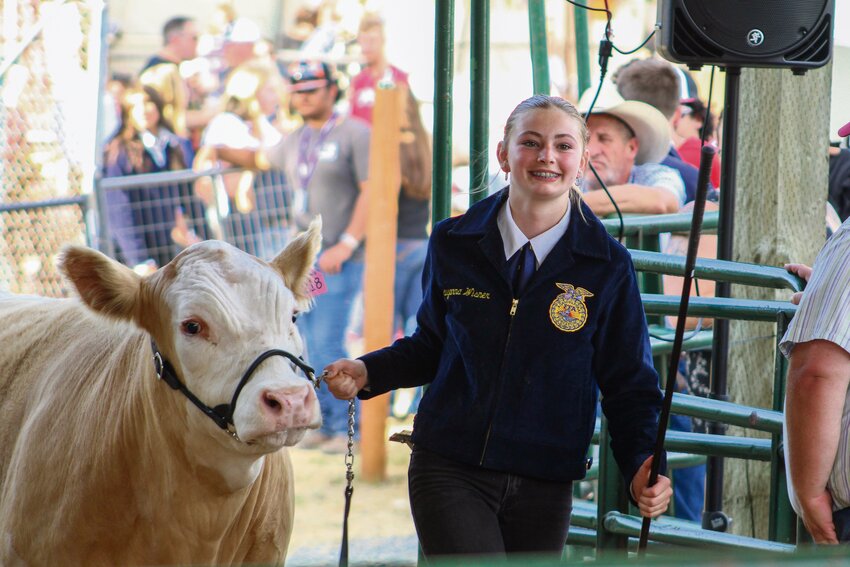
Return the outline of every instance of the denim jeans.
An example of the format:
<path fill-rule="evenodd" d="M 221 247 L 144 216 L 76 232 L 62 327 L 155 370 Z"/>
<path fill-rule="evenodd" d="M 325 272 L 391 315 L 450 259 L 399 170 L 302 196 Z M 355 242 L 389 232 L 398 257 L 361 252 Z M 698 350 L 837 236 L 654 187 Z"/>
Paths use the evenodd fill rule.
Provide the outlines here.
<path fill-rule="evenodd" d="M 397 244 L 395 271 L 394 296 L 394 316 L 396 329 L 400 328 L 405 335 L 411 334 L 416 326 L 415 318 L 423 297 L 422 284 L 422 275 L 427 253 L 427 239 L 398 239 Z"/>
<path fill-rule="evenodd" d="M 427 253 L 428 239 L 398 239 L 396 253 L 394 292 L 394 333 L 401 329 L 402 335 L 410 336 L 416 329 L 416 315 L 421 304 L 423 295 L 422 286 L 422 275 Z M 415 387 L 413 391 L 413 396 L 405 413 L 409 414 L 416 413 L 422 394 L 422 387 Z M 391 394 L 391 399 L 395 401 L 395 390 Z"/>
<path fill-rule="evenodd" d="M 705 464 L 673 469 L 671 473 L 674 489 L 674 517 L 701 523 L 704 504 L 704 499 L 706 468 Z M 690 417 L 678 415 L 671 415 L 669 430 L 674 431 L 683 431 L 688 432 L 692 431 Z"/>
<path fill-rule="evenodd" d="M 340 358 L 349 357 L 345 345 L 345 339 L 354 306 L 362 289 L 364 265 L 362 261 L 349 261 L 344 263 L 340 272 L 332 275 L 324 274 L 328 292 L 316 297 L 314 307 L 298 319 L 298 324 L 307 349 L 307 359 L 319 374 L 329 364 Z M 347 434 L 348 402 L 334 398 L 325 385 L 317 392 L 322 412 L 323 424 L 320 432 L 330 436 Z"/>
<path fill-rule="evenodd" d="M 420 544 L 426 556 L 466 554 L 547 553 L 559 558 L 566 543 L 572 505 L 572 483 L 539 480 L 462 464 L 416 446 L 412 454 L 408 474 L 411 509 Z"/>

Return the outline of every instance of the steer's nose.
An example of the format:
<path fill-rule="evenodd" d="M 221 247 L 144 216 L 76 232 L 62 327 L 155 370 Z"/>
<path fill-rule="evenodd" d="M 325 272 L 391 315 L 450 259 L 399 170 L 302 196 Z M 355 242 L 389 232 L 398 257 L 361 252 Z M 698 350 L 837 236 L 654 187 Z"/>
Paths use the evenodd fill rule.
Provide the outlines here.
<path fill-rule="evenodd" d="M 317 418 L 316 403 L 316 397 L 313 387 L 308 384 L 298 386 L 289 386 L 277 389 L 264 389 L 260 395 L 260 409 L 265 418 L 273 422 L 277 428 L 289 428 L 308 427 L 313 425 Z"/>

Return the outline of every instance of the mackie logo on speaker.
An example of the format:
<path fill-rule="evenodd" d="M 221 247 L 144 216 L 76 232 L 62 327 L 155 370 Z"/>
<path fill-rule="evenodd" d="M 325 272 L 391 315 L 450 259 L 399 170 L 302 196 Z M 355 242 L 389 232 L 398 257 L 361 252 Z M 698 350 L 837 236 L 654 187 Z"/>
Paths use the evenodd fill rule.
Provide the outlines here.
<path fill-rule="evenodd" d="M 747 43 L 752 47 L 756 47 L 762 44 L 764 40 L 764 35 L 762 31 L 758 29 L 753 29 L 748 32 L 747 39 Z"/>

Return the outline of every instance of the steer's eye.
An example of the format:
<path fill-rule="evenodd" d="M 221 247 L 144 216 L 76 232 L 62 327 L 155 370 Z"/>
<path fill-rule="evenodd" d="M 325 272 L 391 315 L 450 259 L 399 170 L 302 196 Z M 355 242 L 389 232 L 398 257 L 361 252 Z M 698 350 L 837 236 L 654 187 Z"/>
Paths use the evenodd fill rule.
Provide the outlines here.
<path fill-rule="evenodd" d="M 201 333 L 203 329 L 201 322 L 194 320 L 187 320 L 182 323 L 182 332 L 187 335 L 197 335 Z"/>
<path fill-rule="evenodd" d="M 299 315 L 299 312 L 294 312 L 292 316 L 292 323 L 296 323 Z"/>

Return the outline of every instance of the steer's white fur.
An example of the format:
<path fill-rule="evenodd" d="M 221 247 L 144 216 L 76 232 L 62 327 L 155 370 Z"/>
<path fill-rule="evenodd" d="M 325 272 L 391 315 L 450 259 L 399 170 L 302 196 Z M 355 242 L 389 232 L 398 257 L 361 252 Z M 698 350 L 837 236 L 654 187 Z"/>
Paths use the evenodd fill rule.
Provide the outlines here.
<path fill-rule="evenodd" d="M 93 250 L 73 246 L 64 251 L 60 266 L 80 297 L 62 300 L 15 296 L 0 297 L 0 522 L 0 564 L 67 564 L 82 565 L 272 563 L 284 560 L 293 521 L 292 468 L 284 446 L 298 442 L 306 428 L 319 426 L 318 402 L 306 383 L 283 357 L 271 357 L 262 364 L 240 395 L 233 420 L 243 443 L 227 435 L 180 394 L 155 378 L 149 337 L 175 367 L 182 381 L 209 406 L 229 402 L 240 376 L 259 353 L 273 347 L 300 354 L 304 348 L 291 317 L 309 304 L 305 283 L 321 243 L 319 220 L 271 262 L 266 263 L 220 242 L 204 242 L 191 247 L 146 279 Z M 304 393 L 299 419 L 280 414 L 262 418 L 263 391 Z"/>

